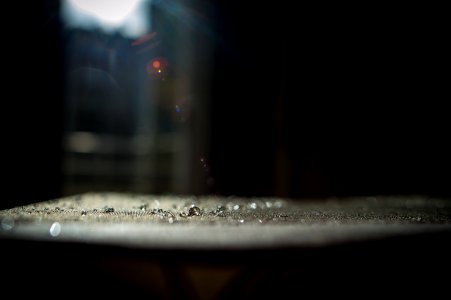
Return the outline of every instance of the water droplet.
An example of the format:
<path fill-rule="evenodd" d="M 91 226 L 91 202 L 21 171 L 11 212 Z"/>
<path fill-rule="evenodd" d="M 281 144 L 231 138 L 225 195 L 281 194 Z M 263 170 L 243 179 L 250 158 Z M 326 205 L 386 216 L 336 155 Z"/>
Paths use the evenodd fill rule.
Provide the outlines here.
<path fill-rule="evenodd" d="M 195 206 L 194 206 L 190 208 L 188 212 L 188 216 L 200 216 L 201 214 L 200 208 Z"/>
<path fill-rule="evenodd" d="M 168 220 L 168 221 L 171 225 L 174 221 L 174 220 L 171 216 Z"/>
<path fill-rule="evenodd" d="M 249 206 L 251 209 L 256 209 L 257 208 L 257 204 L 254 202 L 252 203 L 250 203 Z"/>
<path fill-rule="evenodd" d="M 237 210 L 241 207 L 238 205 L 239 204 L 233 206 L 234 211 L 235 210 Z"/>
<path fill-rule="evenodd" d="M 7 231 L 12 229 L 14 227 L 15 223 L 14 219 L 7 217 L 5 218 L 3 218 L 1 222 L 1 227 L 2 229 Z"/>
<path fill-rule="evenodd" d="M 242 219 L 238 221 L 240 222 L 238 223 L 244 223 L 244 220 Z"/>
<path fill-rule="evenodd" d="M 114 212 L 114 208 L 110 207 L 105 207 L 104 209 L 104 213 L 110 213 Z"/>
<path fill-rule="evenodd" d="M 51 226 L 49 232 L 51 236 L 56 237 L 60 234 L 61 230 L 61 227 L 60 223 L 56 222 L 54 222 Z"/>
<path fill-rule="evenodd" d="M 263 222 L 260 218 L 259 221 L 258 219 L 259 223 L 263 223 Z"/>
<path fill-rule="evenodd" d="M 273 205 L 270 201 L 266 201 L 265 204 L 267 208 L 271 208 Z"/>
<path fill-rule="evenodd" d="M 274 202 L 274 207 L 279 208 L 281 208 L 283 205 L 283 201 L 279 200 L 278 200 Z"/>
<path fill-rule="evenodd" d="M 215 210 L 214 209 L 211 213 L 216 216 L 223 217 L 226 215 L 224 213 L 226 209 L 224 206 L 220 205 L 218 205 L 218 206 Z"/>

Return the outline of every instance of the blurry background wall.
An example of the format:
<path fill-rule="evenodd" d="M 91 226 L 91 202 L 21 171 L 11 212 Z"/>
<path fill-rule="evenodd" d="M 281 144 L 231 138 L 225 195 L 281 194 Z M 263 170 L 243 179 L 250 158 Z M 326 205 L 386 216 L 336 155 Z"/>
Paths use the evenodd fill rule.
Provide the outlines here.
<path fill-rule="evenodd" d="M 299 199 L 317 197 L 392 194 L 415 194 L 450 196 L 448 185 L 451 164 L 447 142 L 450 123 L 446 103 L 449 96 L 444 75 L 444 20 L 438 11 L 411 6 L 351 7 L 296 7 L 288 2 L 257 6 L 239 1 L 180 1 L 170 0 L 146 1 L 139 9 L 146 16 L 147 28 L 137 36 L 121 31 L 104 30 L 97 24 L 90 28 L 72 26 L 61 11 L 70 1 L 41 0 L 28 3 L 5 4 L 4 14 L 13 18 L 2 18 L 2 52 L 5 63 L 3 81 L 3 147 L 4 195 L 0 204 L 4 208 L 82 192 L 103 190 L 146 193 L 208 194 L 248 196 L 281 196 Z"/>

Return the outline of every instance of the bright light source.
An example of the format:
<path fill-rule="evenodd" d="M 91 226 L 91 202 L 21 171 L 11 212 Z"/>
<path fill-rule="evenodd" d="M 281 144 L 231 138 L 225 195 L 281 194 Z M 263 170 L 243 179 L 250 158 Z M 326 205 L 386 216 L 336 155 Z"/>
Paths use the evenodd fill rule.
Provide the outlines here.
<path fill-rule="evenodd" d="M 121 24 L 127 17 L 137 6 L 141 0 L 69 0 L 73 5 L 86 13 L 90 14 L 96 17 L 101 21 L 106 23 L 117 24 Z"/>
<path fill-rule="evenodd" d="M 109 33 L 116 31 L 120 31 L 125 35 L 129 37 L 137 37 L 146 33 L 150 29 L 148 28 L 150 15 L 148 15 L 148 0 L 64 0 L 62 8 L 62 15 L 67 26 L 80 28 L 93 29 L 100 28 Z"/>

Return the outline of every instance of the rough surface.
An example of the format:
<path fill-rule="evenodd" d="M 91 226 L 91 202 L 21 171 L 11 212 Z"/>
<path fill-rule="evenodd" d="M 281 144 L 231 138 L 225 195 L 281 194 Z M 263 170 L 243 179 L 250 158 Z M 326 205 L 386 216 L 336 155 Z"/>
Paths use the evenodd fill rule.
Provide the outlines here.
<path fill-rule="evenodd" d="M 0 211 L 1 228 L 0 237 L 67 241 L 114 244 L 150 248 L 267 248 L 288 246 L 305 247 L 359 240 L 375 239 L 389 236 L 450 230 L 451 226 L 451 201 L 444 199 L 435 199 L 416 196 L 412 197 L 375 197 L 305 201 L 293 201 L 275 198 L 201 197 L 159 196 L 109 193 L 89 193 Z"/>

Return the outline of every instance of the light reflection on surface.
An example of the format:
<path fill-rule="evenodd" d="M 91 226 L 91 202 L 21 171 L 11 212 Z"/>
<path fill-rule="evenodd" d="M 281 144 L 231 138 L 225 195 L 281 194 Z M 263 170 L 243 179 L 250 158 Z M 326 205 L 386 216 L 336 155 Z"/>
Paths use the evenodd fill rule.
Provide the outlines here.
<path fill-rule="evenodd" d="M 61 232 L 61 227 L 60 223 L 56 222 L 54 222 L 51 226 L 49 232 L 52 237 L 58 237 Z"/>
<path fill-rule="evenodd" d="M 6 231 L 8 231 L 14 228 L 15 223 L 14 219 L 7 217 L 6 217 L 1 220 L 1 228 Z"/>

